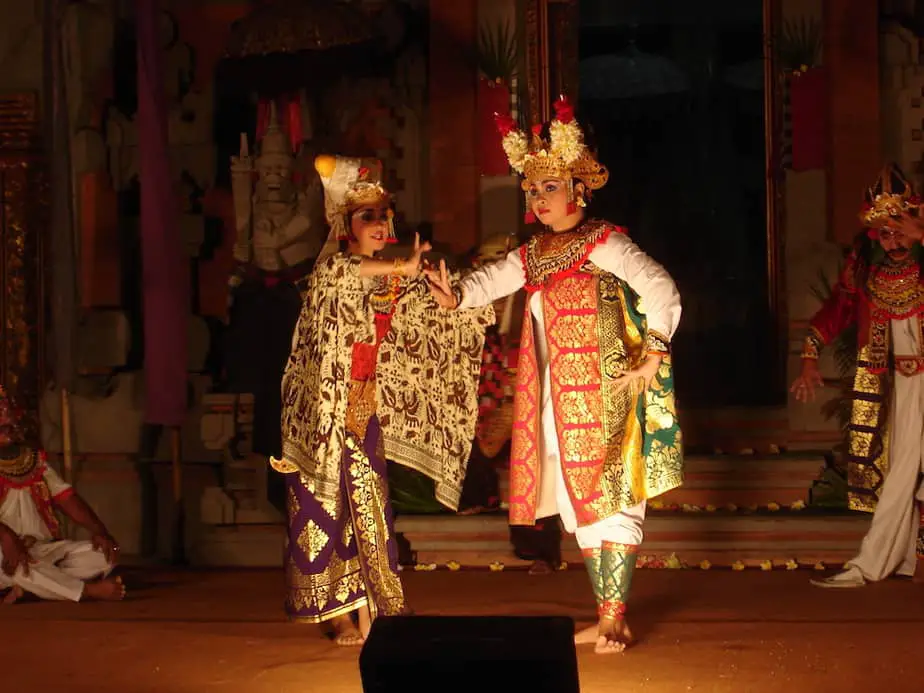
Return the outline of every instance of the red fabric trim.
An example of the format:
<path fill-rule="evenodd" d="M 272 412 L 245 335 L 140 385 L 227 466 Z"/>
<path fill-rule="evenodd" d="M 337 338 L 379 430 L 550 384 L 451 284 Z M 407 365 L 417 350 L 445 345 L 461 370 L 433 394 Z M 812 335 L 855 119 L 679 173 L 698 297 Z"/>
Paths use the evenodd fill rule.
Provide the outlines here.
<path fill-rule="evenodd" d="M 303 137 L 303 131 L 301 119 L 301 105 L 297 94 L 283 97 L 283 101 L 286 115 L 285 119 L 287 132 L 293 152 L 297 152 L 301 144 Z"/>
<path fill-rule="evenodd" d="M 520 256 L 523 269 L 524 275 L 525 280 L 528 280 L 527 267 L 527 244 L 523 244 L 519 249 Z M 530 289 L 530 285 L 526 284 L 527 291 L 535 291 Z"/>
<path fill-rule="evenodd" d="M 559 272 L 554 273 L 546 277 L 545 282 L 559 280 L 574 274 L 582 267 L 584 263 L 588 260 L 589 256 L 596 247 L 605 243 L 613 231 L 620 233 L 627 233 L 627 228 L 619 226 L 608 226 L 596 241 L 588 241 L 585 246 L 585 249 L 580 258 L 568 268 Z M 521 259 L 524 269 L 524 275 L 526 275 L 526 270 L 527 244 L 520 247 Z M 526 291 L 532 293 L 541 289 L 543 284 L 532 285 L 526 282 L 525 287 Z"/>
<path fill-rule="evenodd" d="M 534 332 L 528 302 L 524 307 L 524 317 L 521 330 L 520 348 L 514 386 L 514 418 L 512 426 L 511 441 L 509 492 L 509 524 L 531 526 L 535 525 L 539 491 L 538 483 L 539 465 L 538 445 L 539 415 L 539 391 L 538 368 L 534 345 Z"/>
<path fill-rule="evenodd" d="M 626 613 L 626 603 L 620 600 L 603 600 L 598 607 L 598 615 L 601 617 L 607 617 L 618 620 L 623 618 Z"/>
<path fill-rule="evenodd" d="M 63 490 L 59 493 L 51 498 L 53 502 L 58 503 L 66 500 L 74 496 L 75 492 L 73 488 L 70 487 Z"/>

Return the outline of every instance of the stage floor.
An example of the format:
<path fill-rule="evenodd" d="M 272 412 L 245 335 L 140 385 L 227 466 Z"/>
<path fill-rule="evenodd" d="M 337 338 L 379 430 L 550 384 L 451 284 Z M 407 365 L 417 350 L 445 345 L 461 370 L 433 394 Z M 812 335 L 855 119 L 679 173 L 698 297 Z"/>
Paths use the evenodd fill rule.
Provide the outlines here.
<path fill-rule="evenodd" d="M 812 571 L 763 572 L 639 570 L 630 613 L 640 644 L 623 655 L 596 656 L 586 647 L 578 648 L 582 692 L 789 692 L 847 693 L 880 687 L 897 693 L 924 689 L 921 660 L 924 637 L 924 586 L 896 579 L 857 590 L 821 590 L 808 584 Z M 71 693 L 361 693 L 357 651 L 335 647 L 315 627 L 285 623 L 281 609 L 283 578 L 281 571 L 247 570 L 213 572 L 153 570 L 147 574 L 134 570 L 126 574 L 131 598 L 120 604 L 23 603 L 0 608 L 2 690 L 23 692 L 64 691 Z M 413 608 L 424 614 L 566 614 L 586 624 L 592 620 L 592 598 L 583 571 L 576 569 L 534 578 L 521 571 L 406 572 L 403 579 Z"/>

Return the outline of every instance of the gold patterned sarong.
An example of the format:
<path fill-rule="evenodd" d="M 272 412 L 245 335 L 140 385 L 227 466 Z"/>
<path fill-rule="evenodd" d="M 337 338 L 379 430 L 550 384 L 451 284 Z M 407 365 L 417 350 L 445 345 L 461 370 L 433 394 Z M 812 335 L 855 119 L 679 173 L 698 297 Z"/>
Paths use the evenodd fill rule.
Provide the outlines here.
<path fill-rule="evenodd" d="M 642 396 L 631 388 L 615 391 L 615 378 L 636 367 L 646 357 L 644 316 L 637 311 L 637 297 L 615 276 L 590 269 L 550 277 L 542 286 L 542 303 L 551 377 L 551 396 L 564 478 L 579 526 L 590 525 L 682 484 L 682 441 L 676 414 L 670 357 L 666 356 L 651 386 Z M 536 354 L 533 321 L 528 313 L 524 320 L 517 379 L 511 461 L 510 524 L 535 524 L 538 499 L 540 464 L 540 368 Z"/>

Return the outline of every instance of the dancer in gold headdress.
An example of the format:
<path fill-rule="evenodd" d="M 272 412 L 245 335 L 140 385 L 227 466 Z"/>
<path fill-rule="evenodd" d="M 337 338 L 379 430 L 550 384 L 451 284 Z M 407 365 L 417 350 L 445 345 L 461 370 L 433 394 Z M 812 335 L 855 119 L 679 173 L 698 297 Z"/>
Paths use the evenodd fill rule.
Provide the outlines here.
<path fill-rule="evenodd" d="M 924 469 L 924 284 L 921 274 L 920 242 L 924 231 L 919 215 L 921 202 L 898 167 L 889 164 L 869 190 L 859 218 L 867 230 L 860 234 L 830 297 L 811 320 L 802 355 L 802 371 L 791 387 L 798 401 L 811 400 L 822 381 L 817 365 L 820 351 L 848 327 L 857 325 L 857 365 L 848 430 L 848 480 L 850 509 L 873 512 L 872 523 L 857 556 L 848 563 L 847 569 L 829 578 L 811 581 L 819 587 L 861 587 L 868 581 L 879 581 L 893 574 L 913 576 L 917 567 L 916 552 L 921 553 L 919 504 L 924 498 L 919 476 Z"/>
<path fill-rule="evenodd" d="M 339 645 L 361 645 L 376 614 L 394 615 L 407 611 L 398 571 L 397 550 L 387 486 L 385 458 L 418 470 L 434 480 L 438 500 L 456 510 L 477 415 L 476 381 L 480 365 L 485 328 L 493 321 L 493 309 L 449 315 L 433 303 L 424 278 L 418 278 L 421 254 L 430 246 L 416 242 L 411 257 L 386 260 L 375 257 L 395 237 L 390 197 L 381 184 L 378 162 L 322 155 L 315 163 L 323 185 L 330 237 L 313 270 L 283 380 L 282 458 L 271 460 L 275 469 L 286 474 L 289 524 L 286 565 L 289 590 L 286 606 L 291 618 L 316 623 L 332 621 Z"/>
<path fill-rule="evenodd" d="M 602 220 L 585 218 L 585 208 L 593 191 L 605 185 L 609 174 L 587 147 L 570 105 L 563 99 L 555 104 L 556 118 L 527 137 L 508 119 L 498 119 L 510 165 L 524 177 L 528 221 L 537 219 L 548 227 L 500 262 L 481 269 L 453 284 L 442 267 L 427 273 L 436 299 L 446 308 L 468 308 L 484 305 L 524 287 L 529 294 L 517 367 L 510 482 L 510 523 L 531 526 L 539 519 L 559 514 L 567 531 L 575 533 L 584 556 L 598 604 L 599 625 L 577 635 L 577 642 L 593 642 L 598 653 L 620 652 L 632 640 L 624 613 L 641 537 L 647 500 L 679 485 L 682 480 L 681 436 L 675 413 L 669 343 L 681 314 L 680 298 L 671 276 L 630 241 L 625 229 Z"/>

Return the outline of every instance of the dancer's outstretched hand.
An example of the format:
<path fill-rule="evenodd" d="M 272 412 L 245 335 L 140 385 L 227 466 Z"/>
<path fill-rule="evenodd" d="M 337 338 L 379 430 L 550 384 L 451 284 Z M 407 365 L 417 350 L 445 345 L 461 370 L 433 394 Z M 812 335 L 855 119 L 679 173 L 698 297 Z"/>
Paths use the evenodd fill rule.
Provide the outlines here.
<path fill-rule="evenodd" d="M 422 259 L 422 254 L 431 250 L 431 245 L 428 241 L 421 244 L 419 233 L 415 233 L 415 237 L 412 254 L 403 264 L 402 272 L 403 276 L 412 277 L 416 277 L 421 272 L 423 264 Z"/>
<path fill-rule="evenodd" d="M 794 394 L 797 401 L 803 402 L 814 401 L 816 388 L 825 386 L 815 359 L 803 359 L 801 374 L 794 381 L 790 389 Z"/>
<path fill-rule="evenodd" d="M 430 291 L 438 305 L 447 309 L 456 309 L 458 301 L 449 280 L 448 273 L 445 260 L 440 260 L 439 268 L 428 267 L 424 271 Z"/>

